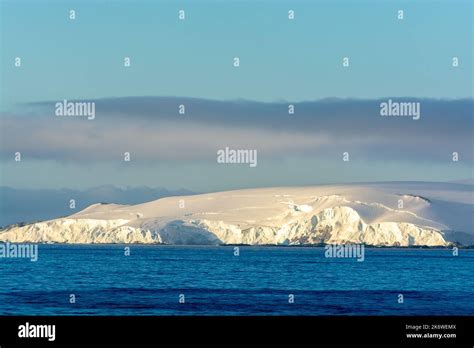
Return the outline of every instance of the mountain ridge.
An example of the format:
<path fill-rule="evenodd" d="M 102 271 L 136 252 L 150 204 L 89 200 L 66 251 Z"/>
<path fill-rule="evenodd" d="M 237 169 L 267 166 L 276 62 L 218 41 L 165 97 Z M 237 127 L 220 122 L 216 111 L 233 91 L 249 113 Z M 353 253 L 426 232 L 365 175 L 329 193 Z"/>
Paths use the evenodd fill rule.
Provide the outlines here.
<path fill-rule="evenodd" d="M 301 245 L 325 243 L 331 244 L 358 243 L 377 246 L 446 246 L 456 243 L 464 245 L 474 245 L 471 214 L 472 210 L 472 190 L 461 190 L 457 184 L 443 183 L 401 183 L 326 185 L 302 187 L 286 187 L 234 190 L 187 196 L 164 197 L 153 201 L 132 205 L 106 204 L 95 204 L 67 217 L 21 226 L 10 226 L 0 231 L 0 241 L 55 243 L 129 243 L 200 244 Z"/>

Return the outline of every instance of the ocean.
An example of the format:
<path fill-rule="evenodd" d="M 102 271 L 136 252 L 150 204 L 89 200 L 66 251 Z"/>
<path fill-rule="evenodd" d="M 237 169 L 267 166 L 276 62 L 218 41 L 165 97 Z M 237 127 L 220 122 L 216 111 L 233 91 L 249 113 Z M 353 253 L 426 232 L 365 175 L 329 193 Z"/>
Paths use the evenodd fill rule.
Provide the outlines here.
<path fill-rule="evenodd" d="M 238 315 L 284 315 L 292 316 L 337 315 L 474 315 L 474 250 L 460 249 L 458 256 L 453 256 L 452 249 L 365 248 L 364 262 L 359 262 L 353 258 L 326 258 L 323 247 L 261 247 L 239 246 L 239 256 L 235 256 L 233 246 L 101 245 L 39 245 L 38 260 L 7 258 L 0 258 L 0 315 L 198 315 L 215 316 Z M 130 247 L 130 255 L 126 256 L 124 250 Z"/>

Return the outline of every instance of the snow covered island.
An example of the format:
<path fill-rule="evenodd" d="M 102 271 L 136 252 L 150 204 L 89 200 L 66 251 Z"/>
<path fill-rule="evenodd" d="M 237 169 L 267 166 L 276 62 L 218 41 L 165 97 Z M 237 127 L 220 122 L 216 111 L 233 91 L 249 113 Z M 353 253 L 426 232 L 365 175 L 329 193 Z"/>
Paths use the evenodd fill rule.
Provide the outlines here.
<path fill-rule="evenodd" d="M 469 184 L 413 182 L 330 185 L 249 189 L 176 197 L 170 197 L 135 205 L 95 204 L 71 216 L 21 226 L 13 225 L 0 230 L 0 241 L 50 243 L 159 243 L 181 245 L 247 244 L 252 245 L 295 245 L 361 243 L 378 246 L 448 246 L 454 243 L 465 245 L 474 245 L 473 217 L 473 186 Z"/>

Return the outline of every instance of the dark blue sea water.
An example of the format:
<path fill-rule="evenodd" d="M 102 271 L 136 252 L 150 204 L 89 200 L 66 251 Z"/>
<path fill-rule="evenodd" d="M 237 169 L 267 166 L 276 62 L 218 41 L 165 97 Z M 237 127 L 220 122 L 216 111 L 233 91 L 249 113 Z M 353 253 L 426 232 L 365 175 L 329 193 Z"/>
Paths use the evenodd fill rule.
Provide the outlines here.
<path fill-rule="evenodd" d="M 233 247 L 218 246 L 214 247 L 145 246 L 131 245 L 131 256 L 124 256 L 124 245 L 39 245 L 39 261 L 33 262 L 27 259 L 0 259 L 0 315 L 7 315 L 408 315 L 474 315 L 474 250 L 461 250 L 456 258 L 449 249 L 365 249 L 365 261 L 359 263 L 354 259 L 332 259 L 324 257 L 324 248 L 258 247 L 240 247 L 240 256 L 234 256 Z M 185 303 L 178 303 L 180 293 L 185 295 Z M 75 295 L 76 303 L 70 304 L 70 293 Z M 404 303 L 398 303 L 398 294 L 404 295 Z M 294 303 L 288 303 L 289 293 L 294 295 Z"/>

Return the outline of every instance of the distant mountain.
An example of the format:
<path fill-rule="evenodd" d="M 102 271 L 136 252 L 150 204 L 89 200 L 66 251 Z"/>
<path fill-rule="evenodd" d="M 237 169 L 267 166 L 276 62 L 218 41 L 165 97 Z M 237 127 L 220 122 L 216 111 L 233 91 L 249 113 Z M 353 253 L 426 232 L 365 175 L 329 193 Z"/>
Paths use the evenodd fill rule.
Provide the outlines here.
<path fill-rule="evenodd" d="M 177 244 L 244 244 L 259 245 L 268 244 L 289 245 L 361 243 L 380 246 L 447 246 L 453 243 L 474 245 L 472 186 L 452 183 L 391 182 L 389 183 L 330 185 L 303 187 L 285 187 L 241 190 L 177 197 L 169 197 L 134 205 L 106 204 L 97 203 L 75 214 L 66 217 L 24 226 L 12 226 L 0 231 L 0 240 L 15 242 L 98 243 L 154 243 Z"/>
<path fill-rule="evenodd" d="M 194 192 L 185 189 L 175 190 L 168 190 L 160 188 L 139 187 L 122 189 L 111 185 L 105 185 L 81 191 L 82 190 L 60 189 L 56 190 L 52 189 L 17 189 L 4 186 L 0 186 L 0 226 L 4 226 L 16 223 L 27 223 L 46 220 L 62 216 L 66 216 L 79 211 L 90 205 L 98 202 L 103 203 L 135 204 L 146 201 L 155 200 L 164 197 L 182 195 L 190 195 Z M 70 200 L 75 199 L 75 209 L 70 209 Z"/>
<path fill-rule="evenodd" d="M 451 181 L 449 182 L 455 183 L 471 185 L 474 185 L 474 179 L 472 178 L 466 178 L 468 179 L 457 180 Z"/>

